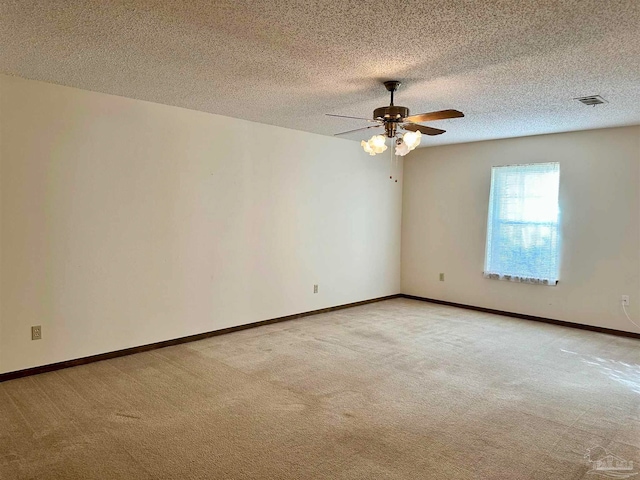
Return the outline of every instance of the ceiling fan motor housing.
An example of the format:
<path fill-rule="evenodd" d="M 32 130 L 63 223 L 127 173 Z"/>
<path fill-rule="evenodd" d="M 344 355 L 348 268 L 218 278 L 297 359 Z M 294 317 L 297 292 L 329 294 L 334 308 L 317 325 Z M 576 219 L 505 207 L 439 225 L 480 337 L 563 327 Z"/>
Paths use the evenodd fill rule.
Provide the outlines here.
<path fill-rule="evenodd" d="M 409 116 L 409 110 L 407 107 L 399 106 L 395 106 L 391 105 L 375 109 L 373 115 L 374 119 L 379 120 L 389 121 L 400 122 L 405 118 Z"/>

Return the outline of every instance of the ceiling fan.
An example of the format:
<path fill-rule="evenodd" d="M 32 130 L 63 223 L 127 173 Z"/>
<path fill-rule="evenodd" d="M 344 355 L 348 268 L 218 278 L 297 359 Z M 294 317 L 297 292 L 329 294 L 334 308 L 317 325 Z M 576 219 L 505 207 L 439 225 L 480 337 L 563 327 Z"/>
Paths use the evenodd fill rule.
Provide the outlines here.
<path fill-rule="evenodd" d="M 367 153 L 374 155 L 386 150 L 385 138 L 396 138 L 396 155 L 405 155 L 419 145 L 422 134 L 433 136 L 445 133 L 443 130 L 419 124 L 419 123 L 438 120 L 465 117 L 462 112 L 450 109 L 414 115 L 410 115 L 408 107 L 394 105 L 394 94 L 402 82 L 395 80 L 382 82 L 391 96 L 390 106 L 376 108 L 373 113 L 373 119 L 340 115 L 326 114 L 332 117 L 347 118 L 367 121 L 375 124 L 364 127 L 335 134 L 337 136 L 371 129 L 384 127 L 384 135 L 375 135 L 368 141 L 362 141 L 361 144 Z"/>

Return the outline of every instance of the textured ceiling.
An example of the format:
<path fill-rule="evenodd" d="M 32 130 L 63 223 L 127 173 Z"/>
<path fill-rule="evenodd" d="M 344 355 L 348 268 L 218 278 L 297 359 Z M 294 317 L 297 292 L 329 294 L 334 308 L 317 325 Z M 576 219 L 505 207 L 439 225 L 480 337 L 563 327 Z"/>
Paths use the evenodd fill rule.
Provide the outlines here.
<path fill-rule="evenodd" d="M 0 71 L 24 77 L 209 112 L 328 135 L 366 125 L 358 121 L 326 118 L 324 113 L 371 117 L 372 109 L 389 104 L 387 94 L 379 81 L 398 78 L 404 82 L 396 97 L 396 104 L 407 106 L 414 113 L 450 108 L 464 111 L 466 118 L 430 123 L 449 131 L 441 136 L 427 138 L 423 143 L 430 145 L 640 123 L 640 0 L 439 1 L 267 0 L 169 0 L 18 1 L 0 0 Z M 573 97 L 600 94 L 610 103 L 594 107 L 583 106 Z M 370 131 L 349 138 L 368 138 Z"/>

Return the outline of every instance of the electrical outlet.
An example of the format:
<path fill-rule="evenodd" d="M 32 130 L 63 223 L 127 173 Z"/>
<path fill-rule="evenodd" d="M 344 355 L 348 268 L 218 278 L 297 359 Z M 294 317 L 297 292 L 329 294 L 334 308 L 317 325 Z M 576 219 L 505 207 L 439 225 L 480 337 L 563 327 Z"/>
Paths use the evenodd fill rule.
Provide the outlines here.
<path fill-rule="evenodd" d="M 439 276 L 439 281 L 445 281 L 445 275 L 444 273 L 440 273 Z"/>
<path fill-rule="evenodd" d="M 621 304 L 625 306 L 629 306 L 629 295 L 622 295 L 621 298 Z"/>
<path fill-rule="evenodd" d="M 316 294 L 318 293 L 318 285 L 316 284 L 314 284 L 313 293 Z"/>
<path fill-rule="evenodd" d="M 41 326 L 37 325 L 39 326 L 32 326 L 31 328 L 31 332 L 32 340 L 38 340 L 42 338 L 42 333 Z"/>

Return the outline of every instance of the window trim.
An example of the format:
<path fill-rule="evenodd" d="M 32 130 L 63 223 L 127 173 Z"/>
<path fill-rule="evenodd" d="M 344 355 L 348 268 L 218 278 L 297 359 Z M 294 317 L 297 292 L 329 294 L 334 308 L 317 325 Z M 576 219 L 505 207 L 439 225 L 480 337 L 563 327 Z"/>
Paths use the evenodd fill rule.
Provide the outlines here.
<path fill-rule="evenodd" d="M 529 277 L 522 275 L 500 273 L 487 271 L 487 265 L 490 255 L 492 254 L 490 246 L 494 228 L 497 224 L 504 225 L 522 226 L 527 225 L 542 227 L 546 226 L 554 230 L 557 236 L 555 254 L 556 272 L 557 270 L 556 278 L 560 275 L 561 226 L 560 193 L 560 162 L 536 162 L 534 163 L 495 165 L 491 167 L 491 177 L 486 227 L 484 267 L 483 274 L 484 278 L 510 281 L 513 282 L 539 285 L 556 286 L 559 282 L 559 278 L 552 279 L 546 278 Z M 496 206 L 494 200 L 494 176 L 496 169 L 508 167 L 533 167 L 542 165 L 556 165 L 558 177 L 557 217 L 556 221 L 536 221 L 530 222 L 518 220 L 496 220 L 493 216 Z"/>

